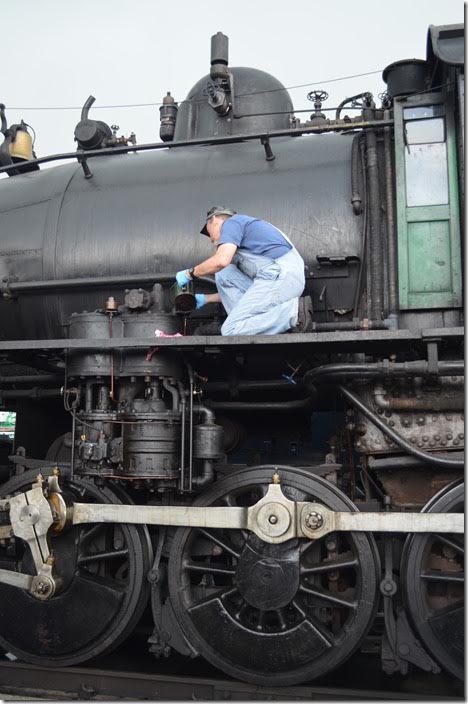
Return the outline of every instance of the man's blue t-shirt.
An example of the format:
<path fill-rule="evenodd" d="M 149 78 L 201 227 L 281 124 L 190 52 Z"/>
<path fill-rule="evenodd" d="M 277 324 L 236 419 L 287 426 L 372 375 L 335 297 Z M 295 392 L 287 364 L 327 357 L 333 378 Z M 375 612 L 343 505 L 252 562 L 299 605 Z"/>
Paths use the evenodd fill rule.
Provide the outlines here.
<path fill-rule="evenodd" d="M 266 221 L 262 220 L 242 214 L 236 214 L 225 221 L 221 228 L 221 233 L 218 245 L 229 243 L 234 244 L 239 248 L 245 249 L 252 253 L 271 258 L 272 259 L 277 259 L 286 254 L 292 249 L 292 245 L 286 240 L 278 229 Z"/>

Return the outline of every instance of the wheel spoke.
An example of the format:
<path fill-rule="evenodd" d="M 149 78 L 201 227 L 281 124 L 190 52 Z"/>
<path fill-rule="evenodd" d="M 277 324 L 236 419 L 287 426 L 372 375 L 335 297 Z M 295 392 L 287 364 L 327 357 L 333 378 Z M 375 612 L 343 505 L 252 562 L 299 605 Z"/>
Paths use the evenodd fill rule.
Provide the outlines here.
<path fill-rule="evenodd" d="M 464 555 L 464 545 L 460 544 L 454 539 L 449 538 L 445 535 L 439 534 L 434 534 L 433 538 L 437 541 L 439 541 L 445 544 L 450 547 L 457 552 Z"/>
<path fill-rule="evenodd" d="M 301 575 L 317 574 L 358 566 L 358 561 L 357 556 L 353 558 L 343 559 L 339 559 L 321 563 L 307 567 L 301 566 L 300 571 Z"/>
<path fill-rule="evenodd" d="M 329 649 L 335 645 L 335 640 L 330 632 L 324 633 L 324 626 L 318 626 L 316 620 L 309 616 L 306 620 L 309 625 L 314 632 L 322 641 Z"/>
<path fill-rule="evenodd" d="M 280 609 L 275 610 L 279 624 L 280 624 L 280 630 L 284 632 L 287 628 L 287 622 L 284 608 L 280 608 Z"/>
<path fill-rule="evenodd" d="M 222 500 L 225 505 L 229 507 L 238 507 L 238 505 L 236 501 L 236 497 L 231 493 L 229 493 L 224 496 Z"/>
<path fill-rule="evenodd" d="M 239 553 L 231 546 L 225 541 L 220 538 L 210 531 L 207 530 L 200 527 L 199 532 L 203 534 L 206 538 L 220 547 L 225 551 L 237 558 L 239 558 Z"/>
<path fill-rule="evenodd" d="M 200 563 L 189 561 L 183 563 L 184 569 L 195 572 L 199 572 L 205 574 L 213 574 L 235 576 L 235 569 L 228 567 L 218 566 L 212 563 Z"/>
<path fill-rule="evenodd" d="M 464 572 L 453 572 L 433 570 L 427 570 L 421 573 L 421 578 L 431 581 L 440 581 L 456 583 L 464 583 Z"/>
<path fill-rule="evenodd" d="M 95 553 L 92 553 L 88 555 L 82 555 L 78 557 L 77 564 L 80 565 L 97 562 L 105 561 L 124 557 L 128 557 L 128 549 L 121 549 L 123 550 L 118 550 Z"/>
<path fill-rule="evenodd" d="M 259 613 L 258 622 L 256 626 L 256 630 L 259 631 L 263 631 L 264 629 L 265 624 L 266 620 L 266 616 L 267 612 L 263 610 L 261 610 L 257 613 Z"/>
<path fill-rule="evenodd" d="M 356 601 L 349 601 L 345 599 L 341 598 L 334 594 L 310 587 L 306 587 L 300 584 L 299 590 L 304 593 L 322 600 L 334 605 L 343 607 L 349 609 L 355 610 L 357 607 Z"/>
<path fill-rule="evenodd" d="M 225 600 L 227 598 L 239 593 L 238 587 L 237 586 L 233 586 L 232 588 L 227 590 L 220 596 L 221 600 Z"/>
<path fill-rule="evenodd" d="M 303 619 L 306 619 L 306 614 L 304 610 L 300 604 L 298 603 L 296 599 L 292 601 L 291 604 Z"/>
<path fill-rule="evenodd" d="M 235 612 L 234 617 L 238 620 L 240 620 L 241 616 L 249 609 L 249 605 L 247 602 L 243 601 L 241 605 L 237 611 Z"/>
<path fill-rule="evenodd" d="M 82 528 L 81 539 L 80 537 L 81 542 L 87 542 L 92 539 L 96 537 L 105 527 L 104 523 L 93 524 L 89 527 Z"/>
<path fill-rule="evenodd" d="M 432 629 L 435 628 L 438 633 L 443 632 L 450 632 L 453 638 L 454 628 L 460 627 L 463 632 L 464 614 L 464 600 L 462 595 L 460 599 L 448 606 L 439 609 L 428 615 L 427 622 L 428 626 Z"/>
<path fill-rule="evenodd" d="M 127 586 L 126 582 L 120 582 L 114 579 L 106 577 L 85 571 L 80 573 L 80 579 L 84 580 L 89 583 L 94 585 L 97 588 L 104 588 L 116 594 L 123 594 L 127 591 Z"/>

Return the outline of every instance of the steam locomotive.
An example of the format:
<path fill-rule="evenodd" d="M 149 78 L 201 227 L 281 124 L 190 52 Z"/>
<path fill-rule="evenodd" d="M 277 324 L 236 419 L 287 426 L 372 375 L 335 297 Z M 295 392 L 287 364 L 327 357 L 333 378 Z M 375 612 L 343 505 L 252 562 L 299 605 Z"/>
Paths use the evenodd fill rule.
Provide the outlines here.
<path fill-rule="evenodd" d="M 310 119 L 299 121 L 285 86 L 263 70 L 229 67 L 227 37 L 219 32 L 211 38 L 211 67 L 179 106 L 168 92 L 161 106 L 161 142 L 139 145 L 89 115 L 94 98 L 87 99 L 75 132 L 76 152 L 35 158 L 25 124 L 7 126 L 7 111 L 2 111 L 0 206 L 0 398 L 3 409 L 16 412 L 15 445 L 2 448 L 0 516 L 0 646 L 26 663 L 73 666 L 112 651 L 137 630 L 156 658 L 176 652 L 190 658 L 200 656 L 230 676 L 261 685 L 292 685 L 332 672 L 358 650 L 379 656 L 383 672 L 404 674 L 416 669 L 463 678 L 463 504 L 463 342 L 461 249 L 463 173 L 464 27 L 454 25 L 429 27 L 426 60 L 398 60 L 383 71 L 387 89 L 379 107 L 368 91 L 342 101 L 332 118 L 326 116 L 323 90 L 308 94 L 314 105 Z M 197 233 L 207 207 L 219 203 L 268 220 L 286 232 L 304 257 L 313 331 L 269 336 L 220 336 L 224 312 L 219 303 L 194 309 L 194 290 L 174 288 L 174 274 L 210 256 L 210 243 Z M 213 279 L 196 280 L 196 292 L 213 292 Z M 40 165 L 56 160 L 69 162 L 46 170 Z"/>

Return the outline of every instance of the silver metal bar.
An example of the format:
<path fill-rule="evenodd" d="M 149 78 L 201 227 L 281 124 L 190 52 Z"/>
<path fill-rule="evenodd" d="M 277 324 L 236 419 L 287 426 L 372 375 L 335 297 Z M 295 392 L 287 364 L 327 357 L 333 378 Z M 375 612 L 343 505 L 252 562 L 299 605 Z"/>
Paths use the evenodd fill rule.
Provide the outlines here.
<path fill-rule="evenodd" d="M 315 539 L 334 531 L 416 533 L 464 533 L 464 515 L 454 513 L 405 513 L 335 512 L 318 503 L 293 502 L 285 498 L 279 485 L 270 485 L 267 495 L 253 506 L 248 508 L 239 507 L 145 506 L 123 506 L 74 503 L 72 524 L 93 523 L 125 523 L 190 527 L 221 528 L 250 530 L 266 542 L 277 543 L 296 537 Z"/>
<path fill-rule="evenodd" d="M 429 532 L 434 533 L 464 533 L 464 515 L 456 513 L 393 513 L 342 513 L 335 514 L 336 530 L 355 531 L 390 532 L 419 533 Z"/>
<path fill-rule="evenodd" d="M 320 504 L 310 503 L 301 503 L 298 527 L 298 534 L 315 540 L 333 531 L 415 533 L 447 533 L 464 534 L 464 515 L 460 513 L 421 513 L 399 512 L 334 512 Z"/>
<path fill-rule="evenodd" d="M 7 539 L 14 536 L 14 532 L 12 526 L 10 525 L 3 525 L 5 526 L 0 526 L 0 539 Z"/>
<path fill-rule="evenodd" d="M 218 507 L 168 506 L 147 506 L 74 503 L 72 524 L 95 523 L 122 523 L 195 527 L 203 527 L 241 529 L 247 529 L 247 515 L 248 509 L 243 507 Z"/>
<path fill-rule="evenodd" d="M 0 582 L 2 583 L 21 588 L 28 591 L 31 589 L 32 584 L 34 577 L 31 575 L 29 575 L 4 569 L 0 569 Z"/>

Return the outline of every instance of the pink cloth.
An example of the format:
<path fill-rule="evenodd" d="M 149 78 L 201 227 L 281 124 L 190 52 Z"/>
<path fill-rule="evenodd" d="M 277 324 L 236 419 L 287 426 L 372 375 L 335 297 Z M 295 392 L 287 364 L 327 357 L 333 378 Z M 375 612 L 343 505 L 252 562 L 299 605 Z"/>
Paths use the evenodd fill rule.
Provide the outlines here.
<path fill-rule="evenodd" d="M 181 333 L 169 334 L 165 333 L 165 332 L 158 329 L 156 329 L 155 332 L 155 336 L 158 337 L 179 337 L 183 335 Z"/>

